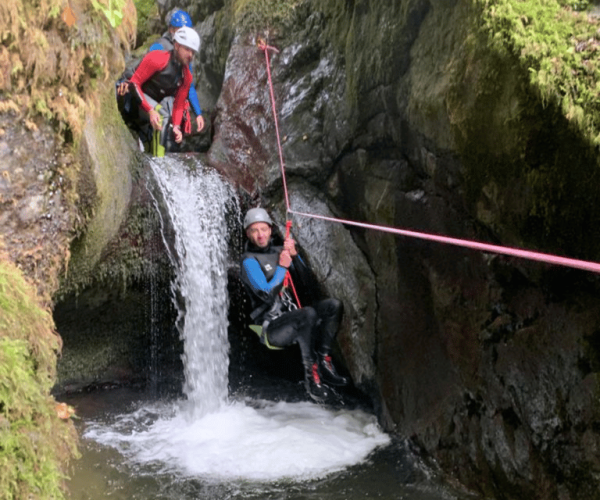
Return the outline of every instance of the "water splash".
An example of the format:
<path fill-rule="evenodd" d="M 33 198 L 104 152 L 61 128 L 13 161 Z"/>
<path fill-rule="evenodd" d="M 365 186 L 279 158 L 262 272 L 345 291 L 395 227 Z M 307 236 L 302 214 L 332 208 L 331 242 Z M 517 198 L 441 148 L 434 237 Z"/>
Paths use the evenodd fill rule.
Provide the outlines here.
<path fill-rule="evenodd" d="M 308 402 L 292 403 L 256 400 L 228 401 L 227 389 L 228 357 L 227 237 L 231 232 L 226 219 L 234 194 L 217 173 L 200 165 L 192 170 L 175 158 L 152 159 L 151 167 L 161 192 L 160 200 L 155 196 L 157 207 L 166 205 L 166 210 L 160 210 L 165 244 L 176 272 L 173 292 L 180 315 L 177 321 L 184 341 L 185 402 L 145 404 L 133 412 L 117 415 L 108 422 L 104 419 L 88 422 L 84 437 L 119 450 L 122 456 L 141 466 L 136 474 L 159 473 L 217 482 L 240 481 L 274 482 L 283 479 L 305 480 L 322 477 L 363 461 L 377 448 L 390 443 L 390 437 L 381 431 L 374 416 L 359 410 L 324 408 Z"/>
<path fill-rule="evenodd" d="M 176 473 L 184 476 L 216 481 L 246 480 L 262 482 L 278 481 L 283 479 L 304 480 L 321 478 L 365 460 L 375 448 L 389 444 L 390 438 L 379 430 L 375 417 L 360 410 L 334 410 L 306 402 L 290 403 L 255 400 L 250 402 L 234 402 L 193 422 L 188 422 L 171 407 L 163 404 L 145 405 L 132 413 L 120 417 L 109 429 L 98 423 L 91 424 L 86 431 L 86 437 L 115 448 L 138 463 L 150 465 L 152 473 Z M 166 414 L 172 415 L 168 419 L 157 417 Z"/>
<path fill-rule="evenodd" d="M 184 343 L 183 359 L 185 380 L 184 391 L 187 397 L 186 410 L 190 418 L 197 418 L 216 410 L 227 401 L 228 347 L 227 332 L 228 322 L 227 317 L 228 305 L 226 265 L 228 253 L 227 232 L 227 205 L 234 197 L 231 189 L 214 170 L 200 168 L 192 170 L 177 160 L 169 157 L 152 159 L 150 165 L 162 193 L 174 232 L 176 255 L 170 256 L 176 268 L 174 291 L 180 299 L 177 303 L 180 315 L 181 333 Z"/>

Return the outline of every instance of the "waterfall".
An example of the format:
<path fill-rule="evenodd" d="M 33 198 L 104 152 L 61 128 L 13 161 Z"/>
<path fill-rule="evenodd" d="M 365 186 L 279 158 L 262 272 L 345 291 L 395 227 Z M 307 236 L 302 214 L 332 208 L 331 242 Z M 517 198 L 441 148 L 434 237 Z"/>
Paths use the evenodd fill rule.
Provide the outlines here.
<path fill-rule="evenodd" d="M 173 284 L 173 293 L 180 299 L 175 301 L 180 317 L 178 322 L 184 345 L 183 363 L 185 379 L 184 392 L 187 397 L 185 409 L 193 419 L 217 410 L 227 400 L 228 380 L 228 351 L 227 326 L 228 298 L 227 291 L 228 229 L 227 218 L 228 206 L 235 198 L 231 188 L 215 171 L 198 165 L 193 169 L 171 157 L 150 159 L 150 164 L 163 198 L 174 234 L 174 255 L 170 256 L 176 270 L 176 278 Z"/>
<path fill-rule="evenodd" d="M 374 416 L 358 408 L 329 408 L 304 401 L 291 403 L 250 398 L 228 400 L 228 325 L 227 266 L 229 255 L 228 235 L 235 234 L 241 223 L 235 193 L 213 170 L 203 167 L 198 161 L 169 157 L 149 160 L 156 182 L 149 191 L 154 198 L 162 222 L 164 243 L 176 272 L 172 294 L 179 316 L 177 323 L 184 345 L 185 400 L 173 403 L 169 400 L 141 401 L 138 409 L 87 424 L 84 437 L 116 449 L 128 460 L 141 465 L 136 474 L 167 478 L 169 490 L 182 481 L 220 483 L 252 484 L 285 480 L 303 481 L 323 477 L 363 461 L 376 449 L 390 443 L 390 438 L 380 430 Z M 176 498 L 199 498 L 195 491 Z"/>

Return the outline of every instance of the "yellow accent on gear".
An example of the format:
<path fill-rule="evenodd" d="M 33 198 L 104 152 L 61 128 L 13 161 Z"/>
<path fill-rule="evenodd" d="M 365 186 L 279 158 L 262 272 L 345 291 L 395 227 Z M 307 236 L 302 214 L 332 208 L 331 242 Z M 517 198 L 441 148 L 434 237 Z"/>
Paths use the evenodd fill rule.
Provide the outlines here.
<path fill-rule="evenodd" d="M 151 145 L 151 151 L 153 156 L 158 157 L 165 157 L 165 147 L 161 143 L 161 137 L 162 129 L 159 130 L 154 130 L 153 133 Z M 159 104 L 154 108 L 158 113 L 162 106 Z M 162 123 L 163 117 L 159 114 L 161 118 L 160 124 L 162 128 Z"/>
<path fill-rule="evenodd" d="M 276 346 L 272 346 L 268 341 L 268 337 L 265 333 L 263 337 L 263 327 L 260 325 L 249 325 L 249 328 L 253 331 L 258 334 L 259 338 L 263 340 L 265 345 L 270 349 L 275 350 L 281 350 L 284 348 Z"/>

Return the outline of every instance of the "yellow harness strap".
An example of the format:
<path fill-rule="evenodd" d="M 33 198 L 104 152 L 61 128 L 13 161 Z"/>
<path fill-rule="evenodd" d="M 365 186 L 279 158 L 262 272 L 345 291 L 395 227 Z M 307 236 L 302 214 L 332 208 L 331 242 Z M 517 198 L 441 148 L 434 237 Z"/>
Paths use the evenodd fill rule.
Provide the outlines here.
<path fill-rule="evenodd" d="M 156 157 L 165 157 L 165 147 L 161 144 L 161 140 L 162 130 L 154 130 L 153 132 L 151 148 L 152 155 Z M 159 103 L 155 108 L 156 112 L 160 110 L 162 106 Z M 162 123 L 162 115 L 161 117 L 161 125 Z"/>
<path fill-rule="evenodd" d="M 260 325 L 249 325 L 249 328 L 253 331 L 258 334 L 259 337 L 269 349 L 276 350 L 280 350 L 284 349 L 282 347 L 272 346 L 268 341 L 267 335 L 265 333 L 263 336 L 263 327 Z"/>

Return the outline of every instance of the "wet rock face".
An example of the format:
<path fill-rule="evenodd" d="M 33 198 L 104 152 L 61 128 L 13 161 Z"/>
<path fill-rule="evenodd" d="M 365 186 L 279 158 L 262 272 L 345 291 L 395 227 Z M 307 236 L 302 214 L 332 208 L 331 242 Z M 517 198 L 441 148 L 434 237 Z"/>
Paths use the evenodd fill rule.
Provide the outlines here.
<path fill-rule="evenodd" d="M 58 379 L 54 391 L 60 393 L 126 385 L 148 386 L 160 382 L 180 390 L 182 345 L 177 328 L 177 316 L 171 286 L 174 271 L 169 256 L 172 249 L 165 248 L 165 241 L 172 240 L 172 229 L 161 202 L 160 193 L 152 179 L 149 164 L 143 163 L 126 191 L 131 194 L 126 200 L 128 209 L 123 220 L 115 226 L 112 210 L 104 219 L 105 229 L 115 236 L 100 246 L 99 256 L 88 253 L 85 260 L 85 238 L 75 241 L 71 247 L 80 252 L 74 278 L 63 281 L 63 286 L 55 296 L 54 317 L 57 329 L 63 339 L 63 351 L 58 363 Z M 101 232 L 95 237 L 104 239 L 106 233 Z M 167 238 L 163 239 L 162 229 Z M 113 190 L 115 197 L 119 191 Z"/>
<path fill-rule="evenodd" d="M 524 77 L 506 60 L 491 74 L 492 60 L 483 42 L 465 65 L 463 59 L 472 19 L 468 2 L 313 2 L 298 10 L 295 26 L 268 41 L 279 50 L 269 52 L 292 210 L 432 233 L 575 254 L 579 249 L 592 260 L 597 244 L 593 174 L 596 163 L 553 111 L 522 99 Z M 443 469 L 473 490 L 501 498 L 599 498 L 598 442 L 600 349 L 598 279 L 584 272 L 560 269 L 361 228 L 293 215 L 293 231 L 325 294 L 342 298 L 346 311 L 336 350 L 358 387 L 372 398 L 386 427 L 408 437 L 437 459 Z M 135 211 L 152 203 L 139 197 L 145 180 L 136 176 L 134 145 L 124 127 L 100 126 L 87 129 L 88 159 L 77 180 L 78 201 L 64 198 L 62 167 L 71 161 L 45 125 L 15 126 L 11 115 L 0 115 L 0 230 L 12 258 L 53 292 L 59 269 L 73 252 L 69 274 L 75 288 L 102 276 L 105 283 L 118 283 L 119 272 L 136 277 L 121 291 L 96 284 L 79 296 L 68 290 L 56 304 L 56 323 L 65 341 L 64 363 L 60 368 L 62 388 L 132 382 L 151 374 L 148 311 L 153 296 L 146 287 L 156 268 L 146 263 L 155 238 L 138 238 L 142 219 Z M 253 36 L 238 35 L 231 46 L 214 16 L 224 4 L 218 0 L 184 5 L 160 2 L 162 15 L 177 6 L 191 11 L 204 45 L 198 61 L 198 89 L 205 112 L 214 116 L 208 160 L 239 188 L 245 203 L 267 206 L 283 230 L 285 203 L 264 55 Z M 68 250 L 78 215 L 90 215 L 86 231 Z M 160 363 L 177 363 L 178 339 L 174 337 L 160 340 L 173 357 Z M 169 281 L 163 275 L 158 285 L 165 300 Z M 578 164 L 566 174 L 555 165 Z M 220 66 L 223 51 L 229 51 L 224 72 Z M 161 321 L 174 324 L 168 313 Z M 168 275 L 167 262 L 158 263 Z"/>
<path fill-rule="evenodd" d="M 273 140 L 275 130 L 272 118 L 268 86 L 266 84 L 266 68 L 263 55 L 249 37 L 232 46 L 229 61 L 216 111 L 214 136 L 208 155 L 209 163 L 245 191 L 252 194 L 273 181 L 279 170 L 278 165 L 272 161 L 277 158 L 277 147 Z"/>
<path fill-rule="evenodd" d="M 16 117 L 10 114 L 0 114 L 0 232 L 2 240 L 12 259 L 29 277 L 36 280 L 43 295 L 51 294 L 57 286 L 57 275 L 64 263 L 68 254 L 69 236 L 75 217 L 66 198 L 72 189 L 74 180 L 66 175 L 72 159 L 62 150 L 60 142 L 51 128 L 42 122 L 29 122 L 29 129 L 23 125 L 15 126 Z"/>
<path fill-rule="evenodd" d="M 182 345 L 174 324 L 177 315 L 173 308 L 169 282 L 147 281 L 130 285 L 127 289 L 104 288 L 100 286 L 91 287 L 79 294 L 63 297 L 54 309 L 54 320 L 63 340 L 64 346 L 58 364 L 58 381 L 53 392 L 63 394 L 124 386 L 151 387 L 153 383 L 160 389 L 180 391 L 182 370 L 181 363 Z"/>
<path fill-rule="evenodd" d="M 598 279 L 588 274 L 350 226 L 317 226 L 314 220 L 294 216 L 294 232 L 329 294 L 343 297 L 349 318 L 339 336 L 341 351 L 353 378 L 377 403 L 383 423 L 412 440 L 438 459 L 444 470 L 474 490 L 503 498 L 596 498 L 598 489 L 595 427 L 598 416 Z M 432 68 L 461 63 L 460 48 L 472 15 L 466 3 L 415 2 L 407 12 L 398 13 L 392 1 L 368 8 L 345 5 L 334 18 L 326 7 L 307 12 L 292 33 L 272 42 L 280 53 L 271 53 L 273 78 L 292 209 L 461 238 L 498 242 L 504 240 L 515 246 L 555 248 L 551 238 L 536 228 L 541 219 L 529 216 L 538 200 L 526 186 L 526 159 L 541 144 L 537 125 L 552 116 L 529 107 L 518 124 L 523 136 L 517 136 L 502 102 L 491 99 L 489 120 L 482 115 L 477 96 L 511 95 L 510 110 L 519 109 L 521 75 L 504 72 L 498 87 L 484 89 L 486 62 L 469 76 L 470 92 L 457 91 L 450 75 Z M 283 224 L 284 204 L 274 126 L 268 101 L 265 60 L 250 39 L 238 38 L 230 51 L 223 89 L 216 108 L 215 139 L 208 154 L 212 164 L 242 188 L 252 200 L 272 207 Z M 559 127 L 547 127 L 545 140 L 558 145 L 560 158 L 578 149 L 576 139 L 566 140 Z M 391 39 L 403 50 L 387 51 Z M 359 47 L 357 32 L 364 35 L 365 47 Z M 574 202 L 568 213 L 580 213 Z M 554 233 L 564 226 L 549 224 Z M 396 18 L 395 26 L 380 22 Z M 515 71 L 508 60 L 501 66 Z M 381 33 L 368 32 L 376 25 Z"/>

